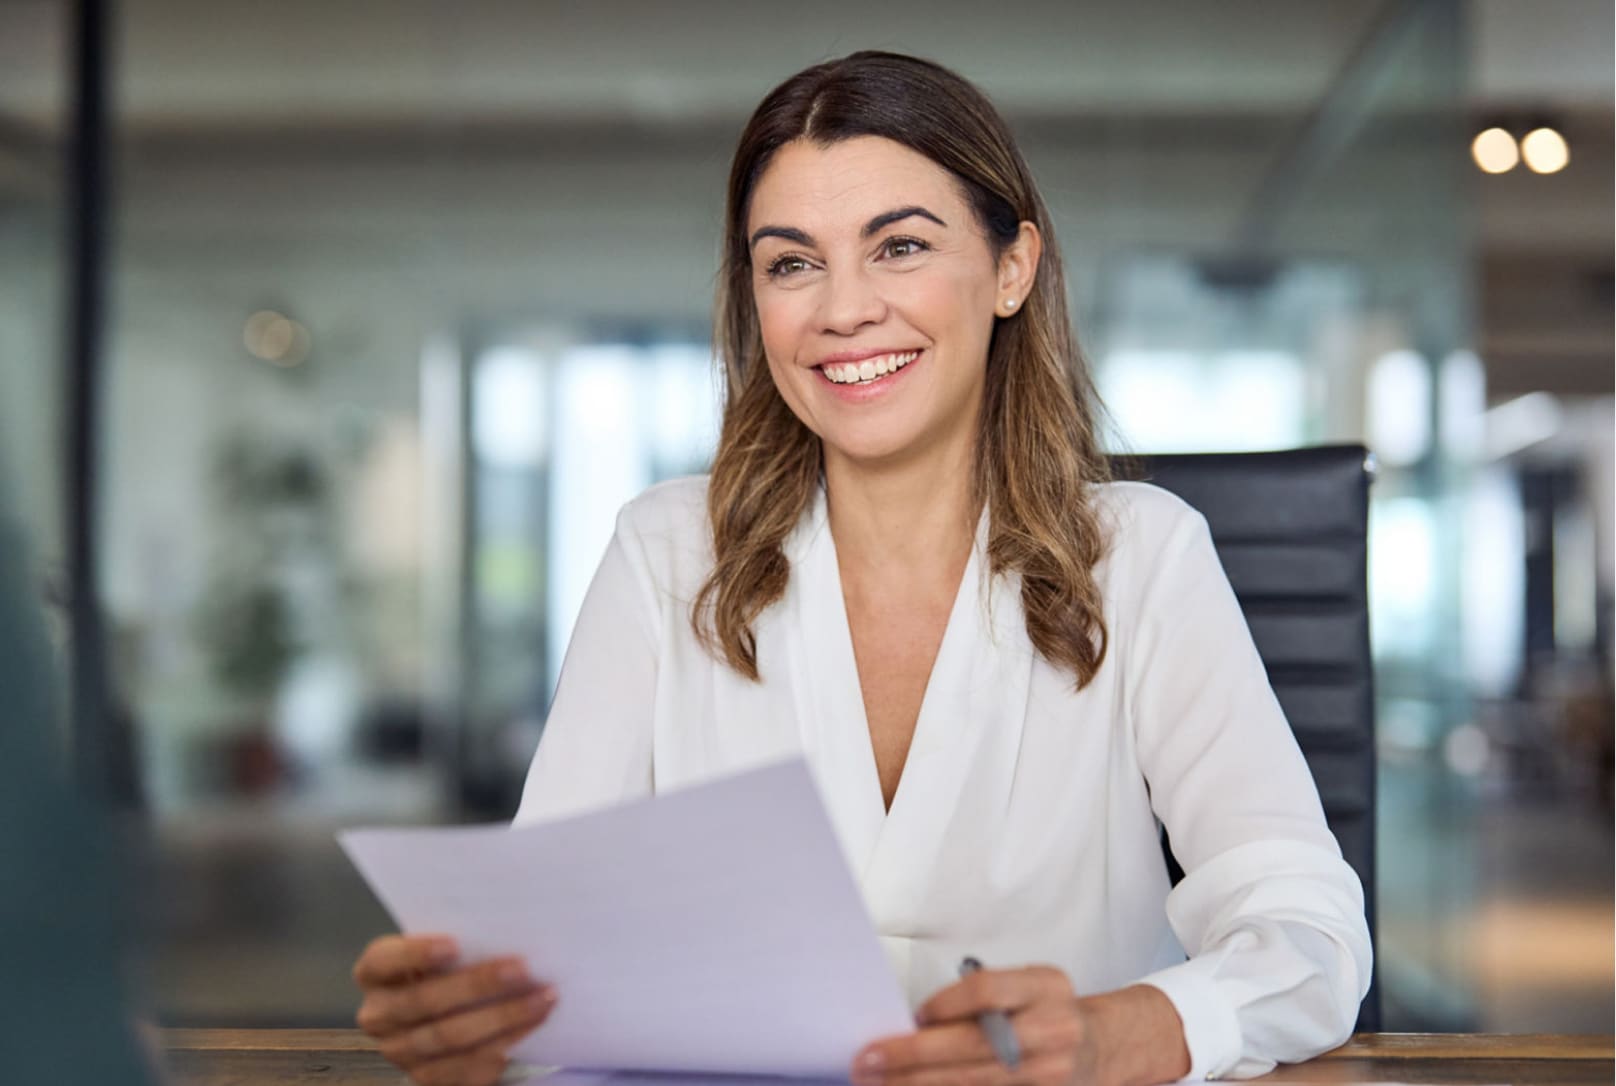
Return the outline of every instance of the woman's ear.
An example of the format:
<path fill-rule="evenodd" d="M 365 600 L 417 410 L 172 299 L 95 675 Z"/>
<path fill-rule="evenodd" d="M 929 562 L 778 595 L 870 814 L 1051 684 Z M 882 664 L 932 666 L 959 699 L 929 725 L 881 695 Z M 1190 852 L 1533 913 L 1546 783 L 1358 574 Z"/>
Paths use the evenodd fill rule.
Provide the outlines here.
<path fill-rule="evenodd" d="M 1003 317 L 1016 313 L 1032 290 L 1042 249 L 1042 238 L 1037 226 L 1027 220 L 1020 223 L 1017 237 L 1002 251 L 998 263 L 998 295 L 995 305 L 996 314 Z"/>

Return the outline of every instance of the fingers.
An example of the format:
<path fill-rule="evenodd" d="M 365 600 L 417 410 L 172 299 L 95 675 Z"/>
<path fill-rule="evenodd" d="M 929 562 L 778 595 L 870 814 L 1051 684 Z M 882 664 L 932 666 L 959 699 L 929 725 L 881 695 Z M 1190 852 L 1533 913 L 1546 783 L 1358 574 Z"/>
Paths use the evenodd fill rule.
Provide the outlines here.
<path fill-rule="evenodd" d="M 885 1039 L 868 1046 L 855 1061 L 855 1068 L 878 1071 L 887 1076 L 929 1066 L 977 1062 L 998 1062 L 986 1033 L 977 1021 L 970 1019 L 921 1029 L 912 1034 Z M 1072 1050 L 1084 1043 L 1081 1022 L 1075 1014 L 1065 1013 L 1065 1003 L 1034 1006 L 1015 1014 L 1010 1019 L 1025 1064 L 1037 1055 Z M 871 1055 L 876 1058 L 865 1064 L 863 1057 Z"/>
<path fill-rule="evenodd" d="M 371 942 L 354 967 L 354 979 L 366 994 L 357 1016 L 359 1027 L 379 1041 L 380 1055 L 407 1071 L 420 1086 L 494 1086 L 505 1070 L 508 1048 L 545 1021 L 557 1002 L 553 989 L 537 984 L 519 958 L 500 959 L 450 971 L 459 949 L 449 937 L 385 936 Z"/>
<path fill-rule="evenodd" d="M 995 1061 L 995 1055 L 985 1034 L 976 1022 L 968 1021 L 923 1028 L 911 1034 L 883 1039 L 868 1046 L 855 1058 L 854 1067 L 859 1074 L 886 1075 L 928 1065 L 982 1061 Z"/>
<path fill-rule="evenodd" d="M 353 970 L 353 980 L 361 988 L 403 983 L 425 973 L 435 972 L 449 966 L 455 959 L 458 949 L 453 939 L 445 936 L 414 936 L 388 935 L 373 940 L 359 958 Z"/>
<path fill-rule="evenodd" d="M 416 982 L 369 990 L 358 1012 L 358 1025 L 367 1033 L 380 1037 L 466 1009 L 500 999 L 529 993 L 538 987 L 519 958 L 495 960 Z"/>
<path fill-rule="evenodd" d="M 1015 1011 L 1043 1000 L 1075 998 L 1070 982 L 1060 970 L 1047 966 L 1034 966 L 1019 969 L 978 971 L 939 991 L 916 1011 L 917 1022 L 926 1025 L 971 1018 L 986 1010 Z"/>
<path fill-rule="evenodd" d="M 909 1035 L 884 1039 L 867 1047 L 855 1059 L 852 1079 L 861 1086 L 1006 1086 L 1025 1083 L 1065 1083 L 1071 1081 L 1090 1044 L 1086 1021 L 1066 974 L 1050 966 L 1036 966 L 1021 969 L 977 971 L 937 993 L 916 1012 L 921 1028 Z M 1023 1057 L 1015 1069 L 1000 1064 L 976 1016 L 986 1011 L 1006 1012 Z"/>
<path fill-rule="evenodd" d="M 401 1067 L 412 1068 L 451 1056 L 473 1054 L 474 1050 L 503 1046 L 516 1040 L 542 1023 L 556 1005 L 556 995 L 546 988 L 463 1012 L 424 1022 L 412 1028 L 382 1038 L 379 1048 L 384 1057 Z"/>

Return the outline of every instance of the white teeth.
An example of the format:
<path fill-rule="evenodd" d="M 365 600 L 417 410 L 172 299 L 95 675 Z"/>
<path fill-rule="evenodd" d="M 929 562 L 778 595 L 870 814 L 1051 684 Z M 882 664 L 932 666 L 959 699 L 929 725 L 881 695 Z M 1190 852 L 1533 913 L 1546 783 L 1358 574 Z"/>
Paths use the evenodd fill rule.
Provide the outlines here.
<path fill-rule="evenodd" d="M 920 350 L 883 355 L 857 363 L 829 364 L 822 367 L 822 371 L 828 379 L 835 383 L 855 383 L 868 382 L 897 371 L 919 356 Z"/>

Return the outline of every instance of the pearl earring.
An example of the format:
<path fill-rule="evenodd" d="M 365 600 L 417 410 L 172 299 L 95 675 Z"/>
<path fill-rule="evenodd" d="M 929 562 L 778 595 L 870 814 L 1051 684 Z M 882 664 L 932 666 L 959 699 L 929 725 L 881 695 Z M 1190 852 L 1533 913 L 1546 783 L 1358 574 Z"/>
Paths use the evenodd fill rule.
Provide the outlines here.
<path fill-rule="evenodd" d="M 1014 309 L 1017 304 L 1017 299 L 1006 299 L 1005 304 L 1008 309 Z"/>

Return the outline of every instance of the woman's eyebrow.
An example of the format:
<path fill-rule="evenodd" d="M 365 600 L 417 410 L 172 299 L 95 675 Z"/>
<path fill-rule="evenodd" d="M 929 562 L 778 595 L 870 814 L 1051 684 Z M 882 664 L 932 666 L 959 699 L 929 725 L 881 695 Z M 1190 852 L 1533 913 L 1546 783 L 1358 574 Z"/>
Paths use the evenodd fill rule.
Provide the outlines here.
<path fill-rule="evenodd" d="M 772 225 L 759 228 L 751 237 L 749 247 L 755 247 L 760 240 L 767 237 L 777 237 L 796 244 L 811 247 L 815 244 L 811 236 L 798 228 Z"/>
<path fill-rule="evenodd" d="M 936 215 L 920 205 L 910 205 L 885 212 L 870 219 L 861 229 L 860 238 L 867 238 L 888 225 L 906 218 L 919 216 L 947 229 L 947 224 Z M 812 247 L 816 244 L 811 235 L 795 227 L 769 225 L 759 228 L 751 237 L 749 247 L 753 247 L 765 237 L 777 237 L 796 244 Z"/>
<path fill-rule="evenodd" d="M 911 205 L 886 212 L 871 219 L 861 230 L 861 237 L 867 238 L 886 226 L 909 217 L 916 216 L 927 219 L 947 229 L 947 224 L 937 216 L 925 208 L 917 205 Z"/>

